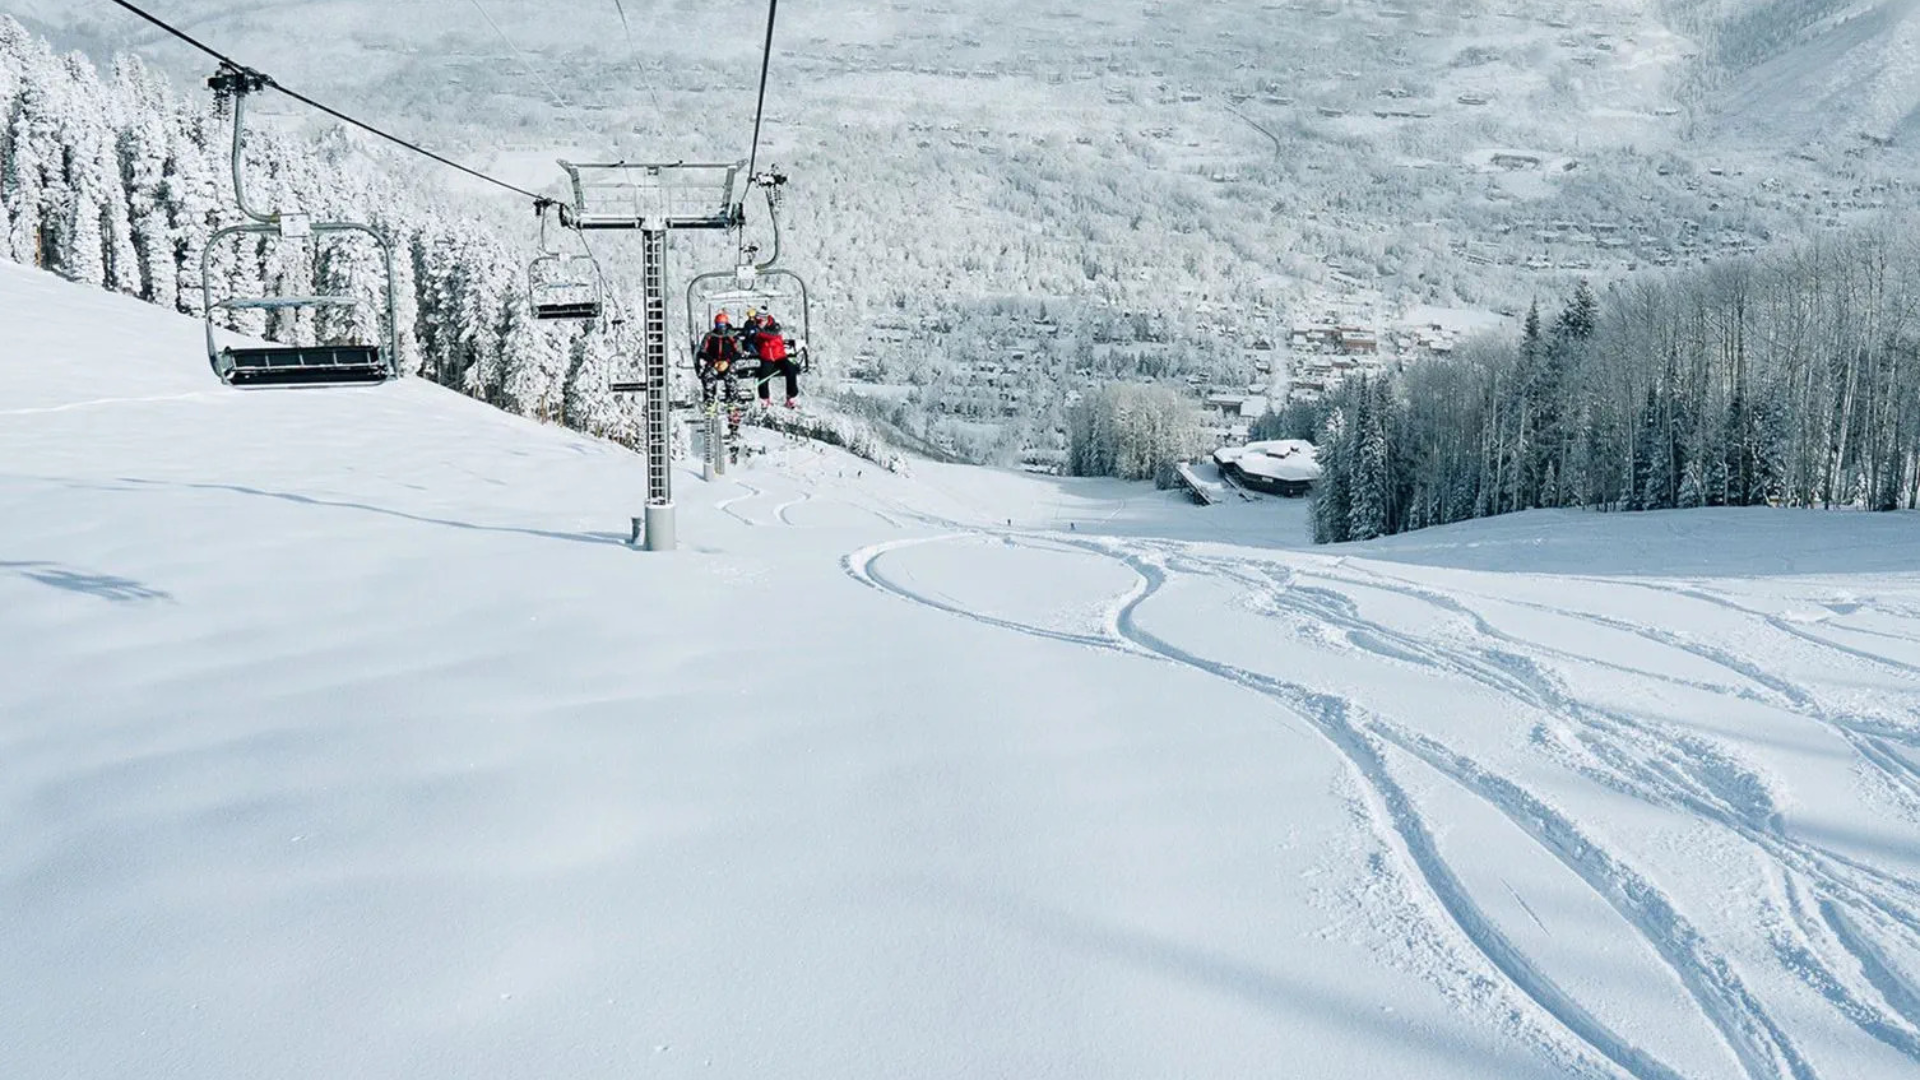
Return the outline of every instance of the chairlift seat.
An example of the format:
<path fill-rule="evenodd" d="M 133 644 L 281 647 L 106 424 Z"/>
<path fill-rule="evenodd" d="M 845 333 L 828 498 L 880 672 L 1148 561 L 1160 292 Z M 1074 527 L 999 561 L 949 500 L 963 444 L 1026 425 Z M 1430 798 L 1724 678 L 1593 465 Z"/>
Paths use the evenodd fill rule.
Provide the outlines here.
<path fill-rule="evenodd" d="M 371 384 L 385 382 L 394 373 L 382 359 L 379 347 L 370 345 L 343 345 L 339 346 L 241 347 L 223 349 L 221 356 L 227 363 L 224 381 L 233 386 L 277 386 Z"/>
<path fill-rule="evenodd" d="M 536 304 L 534 308 L 535 318 L 541 320 L 587 320 L 599 318 L 602 312 L 602 304 L 596 300 L 582 302 L 561 302 Z"/>
<path fill-rule="evenodd" d="M 209 83 L 220 97 L 231 99 L 233 133 L 231 159 L 234 199 L 246 221 L 215 230 L 200 251 L 200 283 L 206 356 L 213 371 L 226 385 L 260 387 L 377 384 L 399 376 L 399 323 L 396 307 L 398 290 L 392 241 L 384 231 L 369 224 L 345 220 L 313 221 L 304 213 L 261 211 L 249 203 L 243 166 L 248 96 L 272 85 L 266 77 L 223 60 L 221 70 Z M 213 254 L 224 243 L 274 241 L 316 245 L 354 233 L 370 239 L 378 247 L 385 277 L 374 296 L 316 295 L 216 296 L 213 287 Z M 366 307 L 385 344 L 233 346 L 222 348 L 216 338 L 216 314 L 237 311 L 281 311 L 318 308 L 346 309 Z"/>

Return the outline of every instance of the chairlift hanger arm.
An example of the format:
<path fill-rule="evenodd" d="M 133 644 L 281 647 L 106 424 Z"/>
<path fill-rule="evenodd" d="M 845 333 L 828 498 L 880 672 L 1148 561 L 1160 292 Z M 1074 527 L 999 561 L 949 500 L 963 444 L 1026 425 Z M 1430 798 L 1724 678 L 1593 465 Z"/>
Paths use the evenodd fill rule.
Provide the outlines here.
<path fill-rule="evenodd" d="M 766 173 L 750 177 L 749 184 L 760 189 L 765 197 L 769 224 L 772 232 L 773 246 L 772 254 L 763 261 L 756 262 L 758 247 L 744 244 L 744 219 L 742 223 L 742 265 L 752 264 L 756 271 L 768 271 L 776 266 L 782 254 L 782 235 L 779 211 L 780 200 L 787 177 L 776 170 L 770 170 Z"/>

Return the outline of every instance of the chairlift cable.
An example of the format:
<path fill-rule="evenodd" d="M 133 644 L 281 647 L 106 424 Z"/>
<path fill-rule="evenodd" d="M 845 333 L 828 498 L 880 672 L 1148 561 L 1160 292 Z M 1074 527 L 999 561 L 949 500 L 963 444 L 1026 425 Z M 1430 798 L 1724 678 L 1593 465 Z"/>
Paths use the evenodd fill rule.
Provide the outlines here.
<path fill-rule="evenodd" d="M 109 0 L 111 2 L 180 40 L 209 55 L 226 65 L 238 69 L 244 69 L 244 66 L 155 16 L 124 0 Z"/>
<path fill-rule="evenodd" d="M 622 0 L 613 0 L 621 22 L 629 57 L 647 92 L 656 114 L 664 121 L 664 112 L 659 96 L 650 76 L 646 73 L 634 44 L 630 23 Z"/>
<path fill-rule="evenodd" d="M 479 0 L 467 0 L 470 4 L 500 39 L 512 51 L 522 64 L 547 91 L 556 105 L 563 110 L 571 110 L 571 106 L 532 61 L 530 57 L 504 32 L 500 26 L 481 4 Z"/>
<path fill-rule="evenodd" d="M 771 56 L 773 47 L 778 0 L 769 0 L 766 34 L 763 52 L 763 62 L 759 85 L 748 171 L 749 180 L 754 175 L 761 133 Z"/>
<path fill-rule="evenodd" d="M 219 61 L 226 68 L 258 76 L 265 84 L 290 98 L 337 120 L 484 182 L 544 204 L 553 201 L 547 197 L 488 175 L 341 112 L 280 84 L 271 77 L 258 72 L 207 45 L 127 0 L 108 0 L 110 2 Z"/>

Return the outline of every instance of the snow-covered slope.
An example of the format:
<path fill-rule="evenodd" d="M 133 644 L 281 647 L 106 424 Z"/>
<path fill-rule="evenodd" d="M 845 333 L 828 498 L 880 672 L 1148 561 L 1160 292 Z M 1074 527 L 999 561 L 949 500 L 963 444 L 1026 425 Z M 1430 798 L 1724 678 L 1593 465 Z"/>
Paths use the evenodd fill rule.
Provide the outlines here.
<path fill-rule="evenodd" d="M 1854 143 L 1862 136 L 1884 139 L 1912 133 L 1920 116 L 1920 5 L 1910 0 L 1769 0 L 1747 4 L 1720 24 L 1717 57 L 1727 68 L 1722 106 L 1734 136 L 1767 136 L 1769 142 L 1821 140 L 1835 135 Z"/>
<path fill-rule="evenodd" d="M 1347 550 L 1297 551 L 1298 503 L 1189 508 L 1167 492 L 936 466 L 897 478 L 815 446 L 781 444 L 724 483 L 677 475 L 686 551 L 646 556 L 620 544 L 644 471 L 625 451 L 511 418 L 418 382 L 367 390 L 241 393 L 211 381 L 191 322 L 0 263 L 0 1075 L 11 1077 L 1687 1076 L 1904 1077 L 1920 1062 L 1920 529 L 1912 517 L 1737 514 L 1518 517 Z"/>

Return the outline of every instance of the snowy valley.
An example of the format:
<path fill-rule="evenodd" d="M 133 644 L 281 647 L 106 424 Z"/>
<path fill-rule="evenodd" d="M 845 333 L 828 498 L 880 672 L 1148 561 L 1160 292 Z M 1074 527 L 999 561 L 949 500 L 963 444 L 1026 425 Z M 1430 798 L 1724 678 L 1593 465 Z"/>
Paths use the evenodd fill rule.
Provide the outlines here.
<path fill-rule="evenodd" d="M 1530 301 L 1559 304 L 1580 278 L 1601 286 L 1636 273 L 1673 271 L 1876 224 L 1914 208 L 1911 148 L 1899 137 L 1920 96 L 1910 62 L 1912 16 L 1901 3 L 1603 2 L 1396 4 L 1382 1 L 1067 4 L 898 0 L 889 4 L 809 4 L 779 43 L 768 155 L 793 173 L 792 262 L 823 286 L 822 352 L 832 377 L 873 418 L 940 452 L 973 461 L 1059 463 L 1075 397 L 1117 377 L 1161 380 L 1194 394 L 1286 400 L 1291 366 L 1308 394 L 1345 373 L 1312 348 L 1287 356 L 1293 329 L 1350 327 L 1380 345 L 1353 364 L 1420 362 L 1434 354 L 1427 307 L 1508 316 L 1496 326 L 1510 336 Z M 168 9 L 281 79 L 535 187 L 555 180 L 554 157 L 619 155 L 701 160 L 751 119 L 759 6 L 629 1 L 630 42 L 610 2 L 571 5 L 562 19 L 539 0 L 341 0 L 252 11 L 223 0 L 176 0 Z M 101 57 L 132 47 L 191 88 L 204 60 L 98 0 L 12 0 L 27 25 Z M 501 236 L 530 236 L 525 210 L 460 177 L 439 177 Z M 312 116 L 281 107 L 289 125 L 312 126 Z"/>

